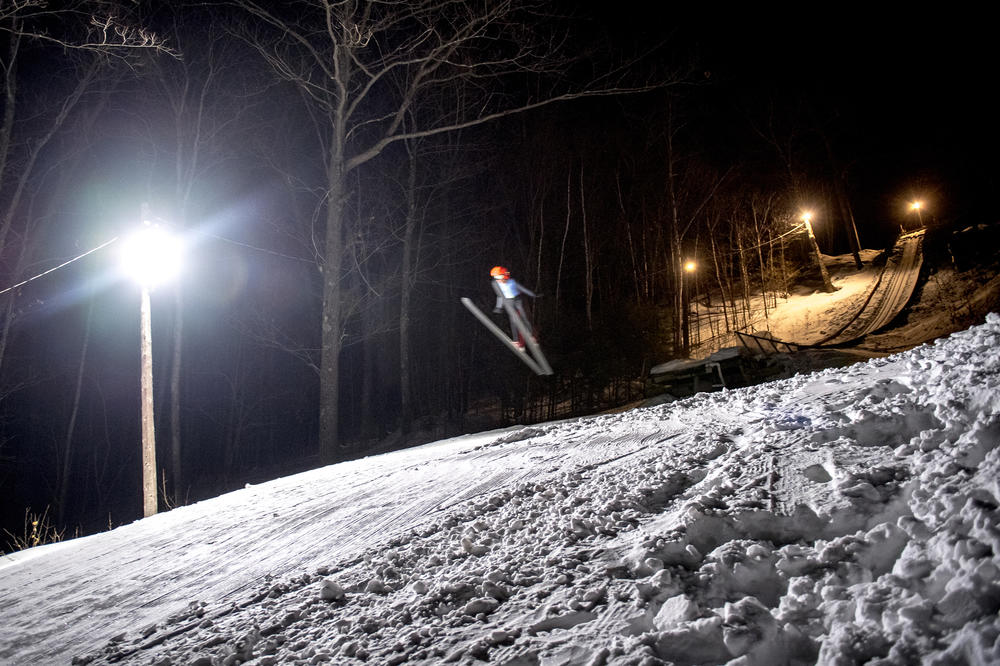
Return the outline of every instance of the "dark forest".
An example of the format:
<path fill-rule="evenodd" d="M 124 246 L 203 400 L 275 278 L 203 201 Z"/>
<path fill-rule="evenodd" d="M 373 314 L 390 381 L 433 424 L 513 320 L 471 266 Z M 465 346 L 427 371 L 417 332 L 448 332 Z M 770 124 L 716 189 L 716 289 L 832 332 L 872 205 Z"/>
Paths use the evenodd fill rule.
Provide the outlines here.
<path fill-rule="evenodd" d="M 934 221 L 991 220 L 996 135 L 985 99 L 986 43 L 942 20 L 931 37 L 918 19 L 853 26 L 846 17 L 796 27 L 773 16 L 672 16 L 657 5 L 618 14 L 598 5 L 521 0 L 505 3 L 430 0 L 171 3 L 0 0 L 0 59 L 4 97 L 0 147 L 0 523 L 5 537 L 26 534 L 32 520 L 68 538 L 141 518 L 140 429 L 140 289 L 120 271 L 120 241 L 147 218 L 173 231 L 186 248 L 181 273 L 151 293 L 157 475 L 160 510 L 296 471 L 466 432 L 592 413 L 638 400 L 649 365 L 687 355 L 681 285 L 684 260 L 698 259 L 695 287 L 728 294 L 720 335 L 744 326 L 749 291 L 777 291 L 805 250 L 800 235 L 787 235 L 808 207 L 824 253 L 844 252 L 885 246 L 914 219 L 906 203 L 920 196 Z M 536 378 L 490 337 L 458 303 L 463 295 L 490 307 L 490 267 L 500 264 L 542 297 L 529 304 L 555 375 Z"/>

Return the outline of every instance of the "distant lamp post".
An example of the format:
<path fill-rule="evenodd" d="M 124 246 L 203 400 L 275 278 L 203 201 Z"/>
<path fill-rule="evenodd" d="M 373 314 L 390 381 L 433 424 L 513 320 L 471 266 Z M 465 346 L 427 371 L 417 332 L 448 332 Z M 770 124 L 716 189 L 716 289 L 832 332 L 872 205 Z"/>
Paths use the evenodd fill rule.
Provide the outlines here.
<path fill-rule="evenodd" d="M 152 288 L 173 278 L 180 268 L 180 243 L 161 226 L 144 219 L 141 227 L 125 240 L 122 251 L 122 264 L 125 272 L 137 282 L 141 289 L 140 333 L 141 340 L 140 361 L 142 476 L 144 517 L 157 514 L 156 457 L 153 400 L 150 292 Z"/>
<path fill-rule="evenodd" d="M 684 274 L 693 274 L 697 269 L 697 263 L 692 260 L 686 260 L 683 265 L 683 271 L 681 275 L 681 315 L 682 319 L 681 323 L 682 337 L 683 353 L 686 358 L 690 352 L 690 288 L 688 284 L 689 280 Z"/>
<path fill-rule="evenodd" d="M 912 211 L 916 212 L 921 229 L 924 225 L 922 218 L 922 210 L 924 206 L 923 202 L 918 200 L 911 203 L 910 207 Z"/>
<path fill-rule="evenodd" d="M 811 225 L 812 213 L 807 211 L 802 216 L 802 220 L 804 224 L 812 251 L 822 279 L 824 292 L 831 293 L 835 290 L 827 270 L 822 260 L 821 254 Z"/>

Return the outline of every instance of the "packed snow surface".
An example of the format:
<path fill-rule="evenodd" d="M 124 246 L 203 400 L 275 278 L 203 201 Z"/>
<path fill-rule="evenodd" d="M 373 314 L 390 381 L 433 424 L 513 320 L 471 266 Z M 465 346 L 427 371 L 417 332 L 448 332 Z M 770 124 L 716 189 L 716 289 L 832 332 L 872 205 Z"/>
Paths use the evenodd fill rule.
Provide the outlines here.
<path fill-rule="evenodd" d="M 329 467 L 248 488 L 89 537 L 0 558 L 0 661 L 7 663 L 235 664 L 492 663 L 513 665 L 610 664 L 979 664 L 1000 662 L 1000 316 L 990 314 L 984 324 L 898 355 L 763 385 L 620 413 L 469 436 Z"/>

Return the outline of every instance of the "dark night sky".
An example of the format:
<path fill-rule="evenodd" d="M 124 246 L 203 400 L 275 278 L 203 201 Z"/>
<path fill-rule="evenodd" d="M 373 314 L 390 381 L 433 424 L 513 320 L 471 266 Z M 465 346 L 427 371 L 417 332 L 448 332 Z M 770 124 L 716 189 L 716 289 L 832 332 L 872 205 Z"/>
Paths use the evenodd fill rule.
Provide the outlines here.
<path fill-rule="evenodd" d="M 714 5 L 698 10 L 666 8 L 660 3 L 639 4 L 620 14 L 604 8 L 600 19 L 622 43 L 632 40 L 637 44 L 667 40 L 666 54 L 692 53 L 706 88 L 704 114 L 715 122 L 702 139 L 729 149 L 733 161 L 741 160 L 753 139 L 744 132 L 746 119 L 768 105 L 788 114 L 801 107 L 829 122 L 837 156 L 846 168 L 858 216 L 892 219 L 914 195 L 929 199 L 944 217 L 989 213 L 996 180 L 994 158 L 999 142 L 989 88 L 996 59 L 991 50 L 990 23 L 982 16 L 946 10 L 928 14 L 910 7 L 893 12 L 869 6 L 811 5 L 809 12 Z"/>
<path fill-rule="evenodd" d="M 725 94 L 747 101 L 771 98 L 788 109 L 806 101 L 821 116 L 836 119 L 838 157 L 848 164 L 849 179 L 862 199 L 856 202 L 867 215 L 894 215 L 899 209 L 900 199 L 915 195 L 936 198 L 940 211 L 960 214 L 959 202 L 982 212 L 995 180 L 992 162 L 998 140 L 995 124 L 988 119 L 992 109 L 986 85 L 992 77 L 986 26 L 972 17 L 924 16 L 911 14 L 877 19 L 860 14 L 786 22 L 759 17 L 717 28 L 701 21 L 693 39 L 704 46 L 706 69 Z"/>

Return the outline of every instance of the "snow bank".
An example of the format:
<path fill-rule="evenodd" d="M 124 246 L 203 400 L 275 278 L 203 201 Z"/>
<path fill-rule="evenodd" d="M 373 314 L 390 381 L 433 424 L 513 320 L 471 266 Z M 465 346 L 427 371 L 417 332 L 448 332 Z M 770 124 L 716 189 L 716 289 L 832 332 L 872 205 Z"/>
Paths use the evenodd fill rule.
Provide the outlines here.
<path fill-rule="evenodd" d="M 450 448 L 433 465 L 473 462 L 462 501 L 438 504 L 381 542 L 296 573 L 270 578 L 234 602 L 204 601 L 192 585 L 188 609 L 148 626 L 129 626 L 116 636 L 102 637 L 103 647 L 76 656 L 74 663 L 219 664 L 492 663 L 514 665 L 732 664 L 741 666 L 787 664 L 1000 663 L 1000 451 L 1000 316 L 990 315 L 985 324 L 894 357 L 735 391 L 699 395 L 681 402 L 584 420 L 538 426 L 464 448 Z M 279 547 L 293 555 L 300 546 L 291 530 Z M 491 471 L 502 470 L 509 483 L 484 483 Z M 241 526 L 243 539 L 254 541 L 253 527 Z M 259 502 L 267 502 L 266 485 L 255 488 Z"/>

